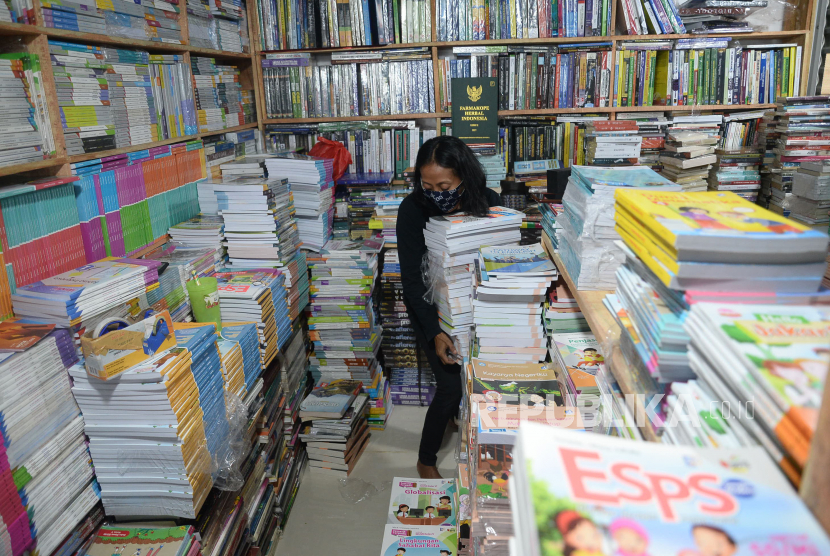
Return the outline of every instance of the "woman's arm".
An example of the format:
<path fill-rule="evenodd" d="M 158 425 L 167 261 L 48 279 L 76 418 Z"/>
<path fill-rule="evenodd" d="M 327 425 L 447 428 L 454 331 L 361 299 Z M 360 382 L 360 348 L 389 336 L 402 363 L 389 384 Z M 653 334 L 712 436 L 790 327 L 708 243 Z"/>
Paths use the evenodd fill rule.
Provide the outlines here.
<path fill-rule="evenodd" d="M 422 328 L 427 340 L 431 340 L 442 331 L 438 322 L 439 318 L 436 307 L 422 299 L 427 290 L 422 280 L 421 269 L 422 254 L 426 251 L 421 217 L 416 211 L 420 210 L 411 199 L 405 199 L 399 210 L 396 227 L 398 246 L 398 252 L 403 290 L 408 305 L 415 314 L 414 316 Z"/>

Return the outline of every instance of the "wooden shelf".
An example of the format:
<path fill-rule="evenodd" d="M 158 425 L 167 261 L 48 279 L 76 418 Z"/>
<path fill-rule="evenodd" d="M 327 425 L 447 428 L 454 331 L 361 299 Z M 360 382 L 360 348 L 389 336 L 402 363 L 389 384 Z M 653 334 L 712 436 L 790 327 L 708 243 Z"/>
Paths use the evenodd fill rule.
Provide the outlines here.
<path fill-rule="evenodd" d="M 30 35 L 34 36 L 42 34 L 42 28 L 32 25 L 16 23 L 0 22 L 0 35 L 4 36 L 23 35 Z"/>
<path fill-rule="evenodd" d="M 67 159 L 63 157 L 54 157 L 47 159 L 21 164 L 0 167 L 0 176 L 6 176 L 14 174 L 27 172 L 40 169 L 58 167 L 68 162 Z"/>
<path fill-rule="evenodd" d="M 176 138 L 130 146 L 121 148 L 82 154 L 68 156 L 68 162 L 72 163 L 85 161 L 103 157 L 129 153 L 149 149 L 155 147 L 177 143 L 191 141 L 199 138 L 199 135 L 191 135 Z"/>
<path fill-rule="evenodd" d="M 450 113 L 427 113 L 405 114 L 370 116 L 333 117 L 321 118 L 279 118 L 281 119 L 266 118 L 261 121 L 265 124 L 289 124 L 312 123 L 340 122 L 357 121 L 384 121 L 407 120 L 438 118 L 446 118 L 450 117 Z"/>
<path fill-rule="evenodd" d="M 569 275 L 558 254 L 549 253 L 557 268 L 559 273 L 568 285 L 600 346 L 618 344 L 621 331 L 616 321 L 603 304 L 603 299 L 613 291 L 579 291 Z M 616 379 L 634 417 L 638 421 L 644 423 L 640 428 L 641 433 L 646 440 L 656 442 L 660 440 L 646 414 L 643 404 L 644 400 L 633 387 L 633 380 L 632 373 L 620 349 L 614 349 L 606 363 Z"/>
<path fill-rule="evenodd" d="M 224 129 L 220 130 L 203 132 L 198 133 L 196 137 L 202 138 L 209 137 L 225 133 L 232 132 L 240 131 L 257 128 L 258 124 L 255 122 L 251 123 Z"/>
<path fill-rule="evenodd" d="M 251 53 L 244 53 L 230 52 L 204 48 L 187 45 L 186 47 L 188 52 L 189 52 L 193 55 L 200 57 L 212 57 L 216 58 L 242 60 L 251 61 L 253 54 Z"/>

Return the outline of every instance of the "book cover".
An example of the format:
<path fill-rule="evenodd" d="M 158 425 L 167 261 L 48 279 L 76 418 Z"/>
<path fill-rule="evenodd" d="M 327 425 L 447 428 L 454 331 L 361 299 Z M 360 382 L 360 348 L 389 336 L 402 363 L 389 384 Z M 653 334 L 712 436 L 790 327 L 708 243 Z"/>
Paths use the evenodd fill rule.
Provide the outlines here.
<path fill-rule="evenodd" d="M 555 273 L 556 269 L 546 252 L 540 244 L 526 246 L 512 247 L 481 247 L 480 252 L 486 270 L 488 274 L 497 276 L 501 274 L 524 274 Z"/>
<path fill-rule="evenodd" d="M 455 526 L 413 526 L 407 527 L 400 525 L 391 525 L 387 524 L 384 533 L 384 537 L 380 555 L 383 556 L 457 556 L 457 535 Z"/>
<path fill-rule="evenodd" d="M 329 383 L 324 382 L 315 387 L 311 393 L 301 403 L 300 408 L 303 413 L 317 413 L 330 414 L 334 417 L 340 418 L 350 406 L 362 385 L 362 381 L 346 380 L 336 380 Z"/>
<path fill-rule="evenodd" d="M 514 405 L 532 405 L 539 404 L 560 406 L 564 404 L 555 367 L 552 363 L 503 363 L 473 359 L 473 392 L 470 402 L 504 403 Z"/>
<path fill-rule="evenodd" d="M 455 499 L 456 487 L 455 479 L 413 479 L 394 477 L 392 484 L 387 523 L 405 527 L 440 526 L 455 526 L 457 510 Z"/>
<path fill-rule="evenodd" d="M 159 556 L 181 556 L 188 547 L 192 539 L 192 528 L 188 526 L 160 528 L 102 526 L 96 534 L 93 542 L 86 550 L 86 556 L 112 556 L 113 553 L 146 554 L 152 553 Z"/>
<path fill-rule="evenodd" d="M 830 554 L 830 542 L 802 501 L 762 448 L 707 449 L 625 440 L 602 435 L 580 434 L 530 423 L 521 430 L 514 454 L 514 482 L 511 486 L 514 521 L 518 526 L 515 534 L 520 554 L 540 554 L 545 556 L 627 554 L 750 556 L 762 553 L 793 554 Z"/>

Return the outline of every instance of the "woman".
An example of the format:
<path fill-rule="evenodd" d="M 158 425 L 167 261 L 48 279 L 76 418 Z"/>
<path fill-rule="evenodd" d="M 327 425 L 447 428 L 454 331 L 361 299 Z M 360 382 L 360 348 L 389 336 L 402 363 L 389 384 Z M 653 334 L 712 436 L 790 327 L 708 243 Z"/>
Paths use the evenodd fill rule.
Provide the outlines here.
<path fill-rule="evenodd" d="M 462 390 L 459 365 L 456 361 L 457 353 L 450 336 L 441 330 L 436 307 L 423 299 L 426 289 L 421 277 L 421 261 L 427 250 L 423 233 L 426 222 L 432 217 L 460 211 L 476 216 L 485 216 L 491 206 L 500 206 L 500 198 L 495 192 L 486 188 L 486 179 L 483 169 L 471 150 L 460 139 L 449 136 L 440 136 L 425 142 L 418 152 L 415 168 L 414 190 L 400 205 L 397 222 L 398 250 L 405 304 L 418 342 L 425 353 L 434 374 L 437 385 L 435 394 L 427 412 L 422 432 L 417 469 L 421 478 L 441 478 L 436 465 L 438 452 L 448 423 L 456 414 L 461 400 Z"/>

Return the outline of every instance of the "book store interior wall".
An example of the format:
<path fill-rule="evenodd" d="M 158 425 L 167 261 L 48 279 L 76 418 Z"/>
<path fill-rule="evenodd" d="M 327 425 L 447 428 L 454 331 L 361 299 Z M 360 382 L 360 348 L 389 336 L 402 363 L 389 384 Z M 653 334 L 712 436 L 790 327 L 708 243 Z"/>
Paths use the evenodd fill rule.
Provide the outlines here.
<path fill-rule="evenodd" d="M 312 553 L 396 556 L 830 556 L 830 250 L 830 6 L 821 0 L 0 0 L 0 481 L 0 556 L 295 556 Z"/>

